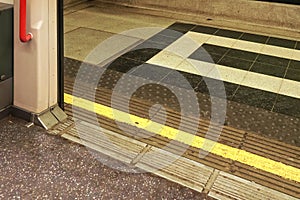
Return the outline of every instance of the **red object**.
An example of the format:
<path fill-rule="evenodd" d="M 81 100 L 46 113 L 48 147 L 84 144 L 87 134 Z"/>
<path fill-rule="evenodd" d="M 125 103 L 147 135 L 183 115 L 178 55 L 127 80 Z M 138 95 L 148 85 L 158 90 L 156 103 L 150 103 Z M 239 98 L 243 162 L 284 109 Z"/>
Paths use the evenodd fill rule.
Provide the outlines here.
<path fill-rule="evenodd" d="M 20 36 L 20 40 L 25 43 L 25 42 L 29 42 L 33 37 L 34 36 L 30 33 L 28 33 L 26 32 L 27 22 L 27 1 L 25 0 L 20 0 L 20 22 L 19 20 L 20 26 L 20 31 L 19 29 Z"/>

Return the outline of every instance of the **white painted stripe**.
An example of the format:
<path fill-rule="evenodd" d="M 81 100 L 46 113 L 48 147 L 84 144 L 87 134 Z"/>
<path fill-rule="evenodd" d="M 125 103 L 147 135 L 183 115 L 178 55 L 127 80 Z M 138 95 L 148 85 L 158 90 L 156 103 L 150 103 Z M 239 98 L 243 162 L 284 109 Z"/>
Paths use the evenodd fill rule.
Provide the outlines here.
<path fill-rule="evenodd" d="M 184 58 L 184 57 L 181 56 L 171 52 L 163 50 L 159 53 L 146 62 L 146 63 L 156 65 L 161 66 L 172 69 L 175 69 L 179 64 L 183 62 Z"/>
<path fill-rule="evenodd" d="M 224 66 L 220 65 L 215 65 L 215 66 L 207 76 L 207 77 L 228 82 L 236 84 L 241 84 L 247 74 L 247 71 L 229 67 Z"/>
<path fill-rule="evenodd" d="M 186 61 L 181 63 L 175 70 L 181 71 L 181 69 L 184 69 L 183 65 L 193 65 L 195 67 L 189 66 L 189 69 L 194 69 L 187 72 L 191 73 L 211 78 L 224 81 L 249 87 L 257 89 L 274 93 L 278 93 L 283 95 L 292 97 L 296 98 L 300 98 L 300 82 L 285 79 L 281 78 L 253 72 L 238 69 L 220 65 L 202 62 L 200 61 L 196 61 L 192 59 L 187 59 Z"/>
<path fill-rule="evenodd" d="M 275 76 L 270 76 L 263 74 L 252 72 L 247 72 L 247 73 L 244 79 L 241 84 L 241 85 L 249 87 L 266 91 L 276 93 L 278 93 L 283 80 L 283 78 L 273 77 Z"/>
<path fill-rule="evenodd" d="M 270 76 L 258 73 L 252 72 L 247 71 L 234 68 L 215 64 L 198 61 L 192 59 L 188 59 L 181 63 L 175 70 L 181 71 L 189 65 L 189 69 L 193 69 L 194 70 L 189 70 L 189 74 L 190 73 L 207 77 L 232 83 L 241 85 L 274 93 L 278 93 L 281 87 L 282 82 L 284 78 L 273 77 L 275 76 Z M 290 96 L 292 95 L 297 98 L 300 98 L 300 94 L 294 94 L 295 90 L 288 90 L 289 92 L 283 89 L 281 91 L 285 91 L 284 95 Z M 300 86 L 299 82 L 294 83 Z M 295 87 L 295 85 L 292 86 Z"/>
<path fill-rule="evenodd" d="M 193 74 L 203 76 L 208 76 L 209 73 L 215 68 L 216 64 L 206 62 L 190 59 L 186 60 L 185 60 L 175 68 L 176 70 Z"/>
<path fill-rule="evenodd" d="M 263 48 L 265 45 L 263 44 L 251 42 L 242 40 L 239 40 L 231 47 L 235 49 L 246 50 L 252 52 L 261 52 Z"/>
<path fill-rule="evenodd" d="M 208 34 L 204 35 L 201 35 L 201 37 L 199 37 L 199 34 L 195 32 L 190 32 L 192 31 L 188 32 L 185 35 L 190 38 L 194 41 L 197 42 L 197 43 L 202 45 L 202 44 L 207 42 L 207 41 L 213 36 Z"/>
<path fill-rule="evenodd" d="M 224 37 L 211 35 L 209 34 L 199 33 L 193 32 L 192 34 L 188 32 L 187 36 L 192 36 L 191 38 L 194 40 L 200 40 L 203 38 L 209 38 L 205 43 L 236 49 L 241 50 L 248 51 L 256 53 L 260 53 L 272 56 L 280 57 L 288 59 L 300 60 L 300 50 L 292 49 L 281 47 L 270 45 L 258 43 L 247 41 L 240 40 Z"/>
<path fill-rule="evenodd" d="M 283 48 L 275 46 L 268 45 L 264 45 L 261 52 L 263 54 L 274 56 L 285 58 L 293 59 L 294 51 L 293 49 Z"/>
<path fill-rule="evenodd" d="M 191 38 L 185 35 L 181 37 L 166 48 L 164 50 L 175 53 L 178 55 L 184 57 L 182 58 L 186 58 L 188 57 L 200 47 L 204 43 L 200 43 L 195 41 Z"/>
<path fill-rule="evenodd" d="M 295 60 L 299 60 L 300 62 L 300 50 L 296 51 L 295 51 L 293 55 L 293 59 Z"/>
<path fill-rule="evenodd" d="M 280 94 L 296 98 L 300 98 L 300 83 L 296 81 L 284 79 L 281 86 L 279 93 Z"/>
<path fill-rule="evenodd" d="M 148 61 L 146 62 L 148 63 L 180 71 L 224 81 L 266 91 L 296 98 L 300 98 L 300 82 L 290 80 L 258 73 L 238 69 L 226 66 L 219 65 L 196 60 L 187 58 L 191 54 L 204 43 L 207 43 L 222 46 L 259 53 L 263 52 L 264 54 L 287 58 L 291 58 L 295 55 L 299 56 L 300 61 L 300 51 L 268 45 L 245 41 L 239 41 L 239 40 L 206 34 L 192 32 L 188 32 L 185 36 L 179 39 L 174 43 Z M 194 41 L 192 42 L 186 37 L 189 37 Z"/>
<path fill-rule="evenodd" d="M 245 86 L 261 90 L 279 94 L 296 98 L 300 98 L 300 82 L 285 79 L 273 76 L 238 69 L 226 66 L 209 63 L 192 59 L 187 59 L 183 60 L 180 56 L 175 55 L 170 52 L 166 52 L 162 51 L 159 55 L 155 56 L 150 60 L 147 63 L 158 65 L 166 68 L 175 69 L 180 71 L 211 78 Z"/>
<path fill-rule="evenodd" d="M 238 40 L 230 38 L 218 36 L 213 35 L 207 42 L 209 44 L 216 45 L 224 47 L 231 48 L 235 45 Z M 201 36 L 202 38 L 202 35 Z"/>

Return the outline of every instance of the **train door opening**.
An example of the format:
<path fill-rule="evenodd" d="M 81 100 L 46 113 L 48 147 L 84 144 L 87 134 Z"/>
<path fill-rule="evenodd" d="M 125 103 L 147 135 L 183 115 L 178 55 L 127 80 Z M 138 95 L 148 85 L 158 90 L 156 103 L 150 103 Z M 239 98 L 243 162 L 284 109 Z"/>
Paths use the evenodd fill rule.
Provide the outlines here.
<path fill-rule="evenodd" d="M 246 1 L 232 2 L 238 12 L 232 12 L 227 3 L 216 1 L 201 1 L 205 6 L 195 1 L 155 1 L 65 1 L 64 12 L 64 83 L 65 111 L 74 121 L 72 130 L 64 132 L 63 137 L 100 151 L 126 163 L 165 176 L 172 180 L 176 177 L 181 177 L 184 184 L 201 191 L 205 190 L 200 184 L 206 181 L 200 178 L 196 180 L 185 174 L 184 163 L 188 159 L 263 185 L 295 197 L 299 187 L 294 184 L 296 177 L 285 178 L 262 163 L 267 163 L 280 168 L 279 159 L 283 163 L 291 163 L 282 157 L 272 153 L 275 146 L 267 143 L 281 144 L 275 147 L 282 149 L 286 145 L 295 150 L 299 148 L 300 113 L 299 109 L 299 83 L 300 71 L 299 43 L 300 36 L 296 30 L 299 24 L 296 20 L 285 19 L 282 10 L 288 10 L 290 14 L 299 12 L 299 6 L 255 1 Z M 247 12 L 248 8 L 258 9 L 255 15 Z M 263 152 L 270 155 L 266 161 L 263 157 Z M 222 185 L 221 176 L 217 175 L 220 182 L 215 184 Z M 241 151 L 245 152 L 245 157 L 239 157 Z M 279 184 L 268 185 L 268 181 Z M 204 173 L 205 168 L 197 169 Z"/>

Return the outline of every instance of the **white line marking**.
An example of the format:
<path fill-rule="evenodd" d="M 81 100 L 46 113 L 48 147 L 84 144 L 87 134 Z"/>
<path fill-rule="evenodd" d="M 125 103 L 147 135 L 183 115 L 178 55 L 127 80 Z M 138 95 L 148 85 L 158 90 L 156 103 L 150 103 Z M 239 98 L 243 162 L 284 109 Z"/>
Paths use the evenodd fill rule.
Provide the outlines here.
<path fill-rule="evenodd" d="M 189 33 L 186 35 L 191 36 L 192 36 L 192 39 L 197 40 L 201 40 L 201 38 L 210 38 L 204 43 L 215 45 L 241 50 L 248 51 L 256 53 L 260 53 L 268 55 L 273 56 L 289 59 L 299 60 L 300 62 L 300 50 L 292 49 L 281 47 L 270 45 L 252 42 L 223 37 L 200 33 L 192 32 L 194 33 Z"/>
<path fill-rule="evenodd" d="M 183 38 L 178 40 L 167 48 L 155 56 L 146 63 L 148 63 L 180 71 L 203 76 L 253 88 L 296 98 L 300 98 L 300 82 L 267 75 L 238 69 L 232 67 L 214 64 L 187 58 L 199 44 L 199 48 L 204 42 L 211 44 L 220 45 L 237 49 L 249 51 L 257 53 L 267 53 L 270 55 L 291 59 L 294 55 L 299 54 L 299 61 L 300 59 L 300 51 L 268 45 L 245 41 L 239 41 L 239 40 L 206 34 L 192 32 L 188 32 Z M 184 39 L 187 36 L 191 37 L 198 45 L 193 44 L 186 52 L 183 51 L 190 42 Z"/>

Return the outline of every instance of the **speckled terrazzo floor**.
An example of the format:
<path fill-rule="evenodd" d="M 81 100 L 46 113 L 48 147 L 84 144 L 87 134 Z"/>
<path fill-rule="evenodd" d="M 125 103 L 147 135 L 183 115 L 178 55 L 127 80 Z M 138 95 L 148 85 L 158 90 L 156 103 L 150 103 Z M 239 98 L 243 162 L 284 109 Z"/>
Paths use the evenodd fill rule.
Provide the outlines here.
<path fill-rule="evenodd" d="M 14 118 L 9 117 L 0 121 L 0 125 L 1 129 L 0 134 L 0 199 L 211 199 L 202 194 L 150 174 L 130 174 L 114 170 L 103 165 L 90 154 L 84 147 L 55 136 L 50 136 L 42 129 L 36 126 L 28 128 L 25 126 L 27 122 Z M 108 158 L 103 156 L 103 160 Z"/>

